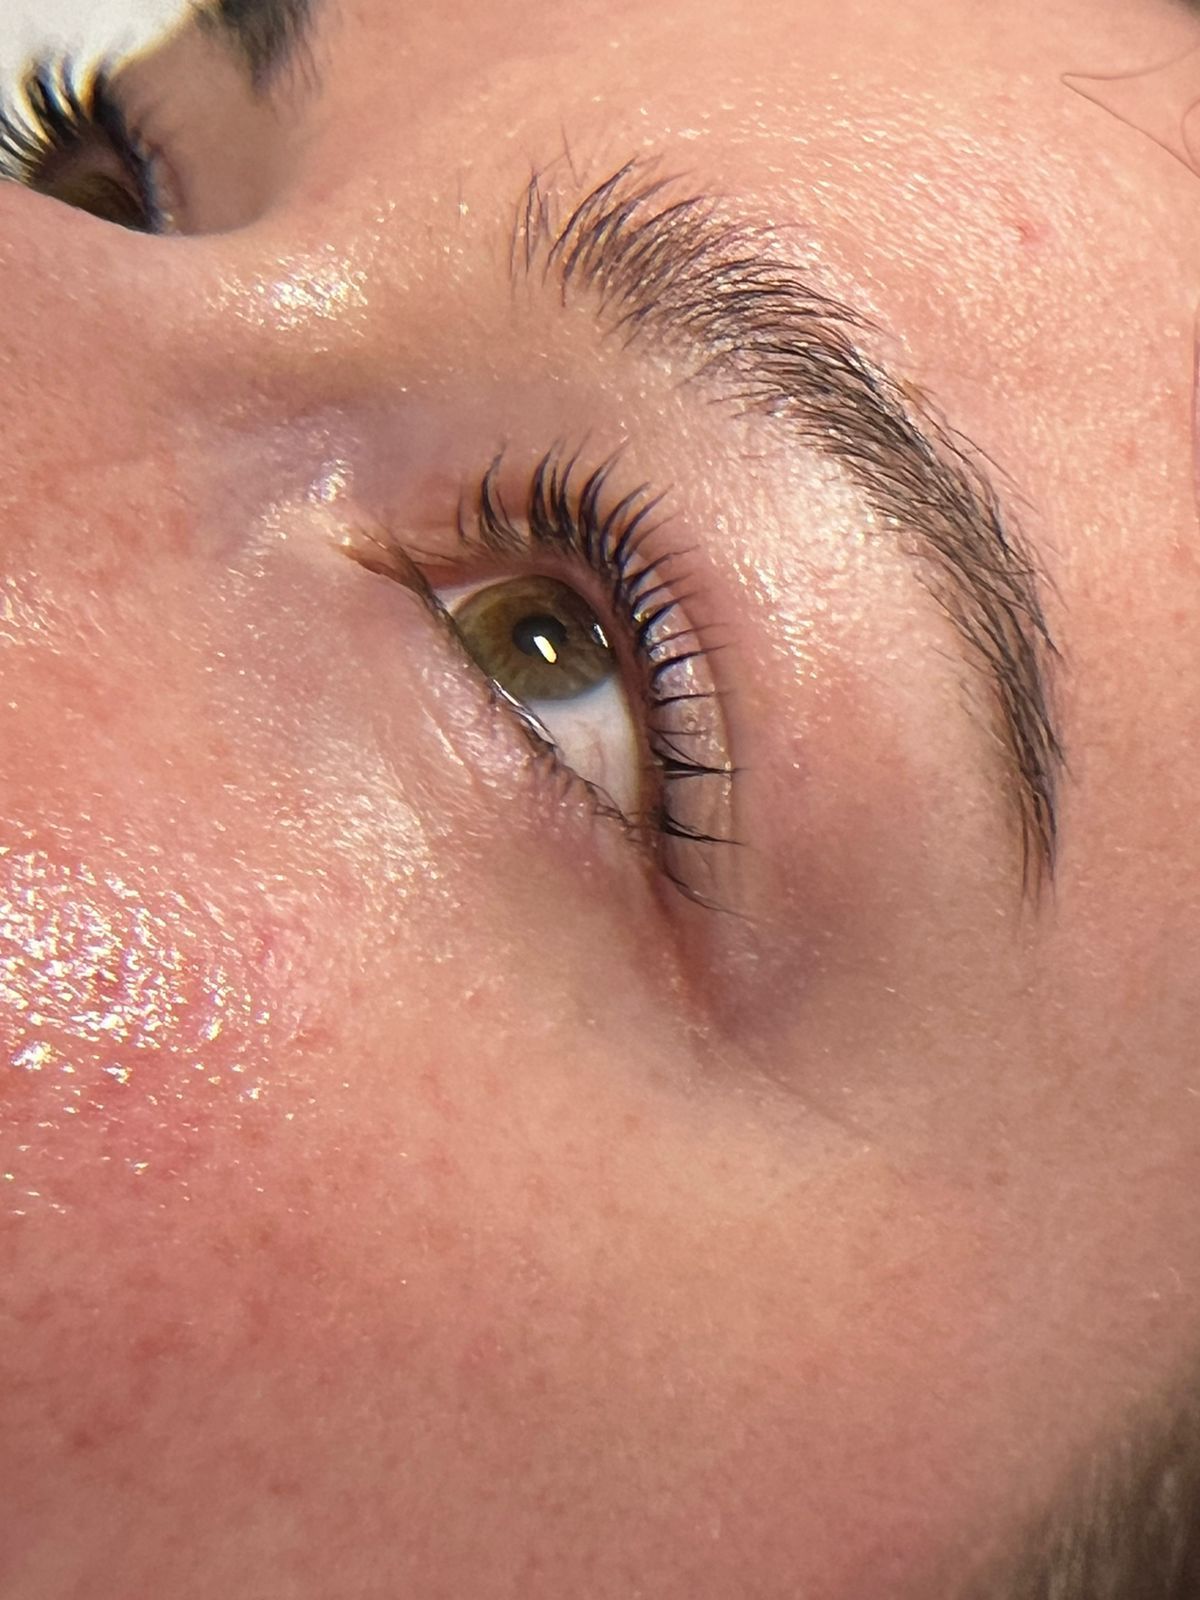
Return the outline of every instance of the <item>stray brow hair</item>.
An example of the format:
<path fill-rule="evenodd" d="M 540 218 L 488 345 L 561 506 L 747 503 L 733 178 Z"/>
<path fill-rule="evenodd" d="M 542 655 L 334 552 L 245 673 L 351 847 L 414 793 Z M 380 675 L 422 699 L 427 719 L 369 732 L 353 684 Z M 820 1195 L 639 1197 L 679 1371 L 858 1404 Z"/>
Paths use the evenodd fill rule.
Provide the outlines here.
<path fill-rule="evenodd" d="M 741 409 L 784 419 L 801 442 L 847 467 L 875 511 L 920 562 L 922 580 L 942 607 L 990 686 L 994 728 L 1006 753 L 1020 828 L 1024 884 L 1036 886 L 1053 871 L 1058 833 L 1057 791 L 1064 752 L 1051 709 L 1048 669 L 1057 652 L 1041 605 L 1039 575 L 1017 532 L 1007 523 L 998 495 L 968 444 L 922 405 L 918 422 L 916 396 L 863 355 L 855 340 L 873 328 L 852 309 L 815 289 L 792 264 L 764 251 L 707 198 L 681 192 L 679 180 L 659 176 L 655 164 L 636 158 L 588 191 L 563 220 L 555 189 L 536 171 L 520 201 L 510 246 L 513 277 L 556 279 L 565 301 L 577 289 L 598 295 L 604 327 L 631 342 L 650 335 L 694 360 L 694 378 L 721 383 Z"/>
<path fill-rule="evenodd" d="M 297 53 L 307 36 L 312 20 L 313 0 L 210 0 L 197 12 L 201 25 L 228 42 L 245 63 L 254 86 L 262 87 Z"/>

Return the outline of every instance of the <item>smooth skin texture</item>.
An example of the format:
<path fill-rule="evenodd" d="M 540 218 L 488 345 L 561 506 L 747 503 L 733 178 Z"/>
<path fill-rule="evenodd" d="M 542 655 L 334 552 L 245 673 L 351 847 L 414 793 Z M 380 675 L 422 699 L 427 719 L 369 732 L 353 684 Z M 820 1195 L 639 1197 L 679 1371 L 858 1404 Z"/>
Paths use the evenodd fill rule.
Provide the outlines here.
<path fill-rule="evenodd" d="M 729 4 L 443 4 L 411 17 L 386 0 L 358 0 L 319 17 L 305 58 L 256 104 L 217 42 L 190 32 L 128 73 L 129 114 L 173 170 L 180 240 L 135 236 L 12 186 L 0 186 L 0 662 L 1 1214 L 0 1589 L 8 1600 L 114 1596 L 523 1600 L 923 1600 L 962 1593 L 1072 1478 L 1196 1367 L 1200 1340 L 1200 835 L 1200 571 L 1190 454 L 1193 320 L 1200 295 L 1200 190 L 1171 155 L 1061 85 L 1062 72 L 1126 72 L 1186 48 L 1196 21 L 1164 0 Z M 683 383 L 673 364 L 601 333 L 593 303 L 510 277 L 513 218 L 534 167 L 568 200 L 634 156 L 658 157 L 878 325 L 871 348 L 983 452 L 1044 571 L 1068 768 L 1054 884 L 1023 895 L 1018 843 L 977 676 L 898 541 L 830 462 Z M 503 447 L 516 484 L 560 440 L 666 495 L 663 536 L 687 551 L 739 772 L 732 917 L 690 904 L 653 875 L 620 829 L 546 772 L 411 591 L 346 559 L 344 546 L 377 527 L 448 558 L 457 504 Z"/>

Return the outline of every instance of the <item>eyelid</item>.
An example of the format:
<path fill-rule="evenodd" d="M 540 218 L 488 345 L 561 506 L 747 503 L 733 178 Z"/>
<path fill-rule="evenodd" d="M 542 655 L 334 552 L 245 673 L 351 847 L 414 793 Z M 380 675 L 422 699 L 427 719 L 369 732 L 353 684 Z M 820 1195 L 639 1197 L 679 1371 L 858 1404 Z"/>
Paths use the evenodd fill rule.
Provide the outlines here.
<path fill-rule="evenodd" d="M 631 823 L 647 843 L 652 841 L 658 869 L 684 896 L 704 905 L 728 910 L 727 871 L 717 861 L 735 841 L 732 802 L 736 768 L 730 757 L 719 688 L 712 674 L 711 660 L 723 646 L 702 619 L 683 615 L 682 604 L 698 605 L 702 585 L 687 569 L 686 554 L 665 531 L 674 521 L 656 516 L 664 501 L 643 486 L 622 495 L 611 487 L 619 457 L 612 456 L 587 475 L 561 445 L 548 452 L 524 479 L 527 489 L 521 515 L 510 515 L 502 488 L 521 484 L 498 455 L 474 492 L 459 501 L 457 546 L 436 556 L 381 530 L 380 538 L 403 553 L 396 573 L 388 570 L 386 553 L 373 546 L 363 564 L 431 593 L 435 570 L 452 583 L 479 576 L 485 564 L 498 580 L 497 563 L 529 573 L 542 570 L 574 585 L 602 616 L 614 618 L 617 653 L 640 667 L 640 685 L 625 692 L 641 701 L 641 737 L 656 776 L 656 797 Z M 539 734 L 525 716 L 527 732 Z"/>

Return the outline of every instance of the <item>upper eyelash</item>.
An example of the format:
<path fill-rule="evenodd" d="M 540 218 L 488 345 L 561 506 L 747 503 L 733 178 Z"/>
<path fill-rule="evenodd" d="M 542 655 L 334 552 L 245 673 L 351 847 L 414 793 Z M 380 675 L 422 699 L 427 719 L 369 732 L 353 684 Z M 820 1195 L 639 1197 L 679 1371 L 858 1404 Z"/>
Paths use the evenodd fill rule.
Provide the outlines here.
<path fill-rule="evenodd" d="M 0 106 L 0 175 L 38 191 L 56 157 L 66 159 L 93 144 L 108 147 L 124 167 L 136 189 L 147 232 L 153 230 L 161 213 L 151 157 L 129 124 L 112 84 L 111 72 L 102 64 L 82 69 L 71 57 L 38 61 L 27 68 L 7 106 Z"/>
<path fill-rule="evenodd" d="M 669 674 L 722 648 L 705 640 L 703 629 L 690 626 L 654 637 L 685 601 L 686 573 L 666 572 L 684 559 L 685 551 L 650 554 L 650 541 L 663 524 L 654 518 L 663 502 L 645 484 L 602 510 L 604 494 L 620 456 L 610 457 L 578 484 L 578 456 L 566 456 L 560 446 L 547 453 L 533 470 L 524 510 L 524 530 L 513 520 L 498 491 L 504 456 L 496 456 L 477 488 L 470 527 L 467 505 L 459 505 L 459 539 L 499 555 L 544 548 L 582 561 L 607 584 L 614 611 L 624 621 L 634 649 L 647 668 L 646 737 L 665 790 L 653 820 L 658 831 L 669 838 L 704 847 L 738 842 L 733 838 L 692 830 L 674 814 L 667 796 L 671 785 L 695 779 L 733 780 L 736 768 L 697 759 L 681 748 L 679 741 L 698 736 L 672 724 L 672 708 L 684 702 L 717 701 L 716 691 L 670 693 Z M 665 862 L 663 870 L 680 891 L 703 905 L 718 906 Z"/>

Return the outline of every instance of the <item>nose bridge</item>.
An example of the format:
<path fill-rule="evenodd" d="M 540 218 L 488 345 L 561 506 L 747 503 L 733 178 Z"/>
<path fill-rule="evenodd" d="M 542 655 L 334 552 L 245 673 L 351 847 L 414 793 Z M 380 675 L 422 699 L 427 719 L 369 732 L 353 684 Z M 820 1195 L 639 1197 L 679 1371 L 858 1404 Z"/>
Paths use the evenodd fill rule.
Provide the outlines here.
<path fill-rule="evenodd" d="M 506 212 L 496 195 L 510 188 L 506 169 L 461 180 L 450 149 L 403 165 L 400 135 L 390 130 L 380 153 L 365 165 L 333 143 L 259 221 L 229 233 L 163 238 L 132 234 L 42 197 L 0 185 L 0 280 L 19 315 L 0 316 L 9 382 L 38 382 L 36 401 L 5 421 L 8 445 L 19 450 L 25 433 L 44 459 L 48 427 L 77 478 L 82 462 L 107 471 L 116 455 L 129 460 L 159 456 L 166 474 L 203 457 L 222 480 L 231 469 L 223 451 L 230 432 L 258 435 L 333 411 L 394 410 L 405 398 L 453 392 L 456 405 L 486 380 L 498 335 L 512 317 Z"/>
<path fill-rule="evenodd" d="M 240 234 L 187 242 L 194 269 L 184 286 L 182 312 L 166 339 L 173 368 L 191 372 L 215 404 L 262 409 L 278 422 L 330 408 L 382 403 L 408 389 L 437 348 L 436 330 L 444 325 L 454 292 L 391 238 L 381 237 L 382 225 L 373 220 L 368 226 L 340 196 L 318 203 L 304 199 Z"/>
<path fill-rule="evenodd" d="M 381 370 L 403 371 L 394 293 L 375 307 L 367 274 L 325 237 L 284 250 L 279 242 L 287 231 L 162 240 L 128 233 L 49 200 L 0 184 L 0 394 L 0 571 L 45 572 L 70 588 L 121 593 L 138 561 L 173 560 L 189 550 L 232 551 L 264 509 L 307 492 L 329 454 L 323 412 L 353 404 L 378 383 Z"/>
<path fill-rule="evenodd" d="M 399 332 L 394 315 L 385 322 L 379 313 L 380 288 L 370 272 L 354 258 L 353 241 L 339 237 L 332 217 L 325 236 L 309 243 L 264 238 L 257 229 L 235 240 L 211 239 L 203 242 L 207 281 L 193 305 L 195 322 L 188 332 L 205 361 L 245 394 L 282 401 L 288 408 L 307 409 L 352 385 L 359 362 L 356 358 L 373 342 L 387 342 Z"/>
<path fill-rule="evenodd" d="M 397 256 L 365 245 L 335 208 L 276 219 L 241 233 L 190 239 L 161 239 L 129 234 L 46 200 L 0 186 L 0 274 L 10 306 L 20 306 L 21 316 L 3 318 L 5 364 L 11 379 L 36 374 L 43 399 L 62 391 L 60 414 L 73 413 L 72 426 L 112 438 L 119 428 L 172 433 L 174 423 L 232 413 L 274 413 L 275 421 L 343 402 L 387 381 L 401 387 L 417 351 L 413 329 L 430 326 L 438 314 L 428 287 L 405 283 Z M 43 406 L 10 408 L 5 431 L 11 446 L 26 414 L 46 421 Z"/>
<path fill-rule="evenodd" d="M 11 185 L 0 185 L 0 276 L 5 304 L 0 313 L 5 400 L 0 490 L 27 496 L 34 463 L 57 460 L 62 473 L 36 491 L 52 494 L 89 464 L 140 456 L 171 433 L 171 422 L 186 406 L 186 387 L 170 342 L 170 326 L 184 300 L 186 276 L 177 260 L 152 261 L 148 249 L 157 242 L 133 235 Z"/>

